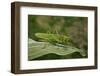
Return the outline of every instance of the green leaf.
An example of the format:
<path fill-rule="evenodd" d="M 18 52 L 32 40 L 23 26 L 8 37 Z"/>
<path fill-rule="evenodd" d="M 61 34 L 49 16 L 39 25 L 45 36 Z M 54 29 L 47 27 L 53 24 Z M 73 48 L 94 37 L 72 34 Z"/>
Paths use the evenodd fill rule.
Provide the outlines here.
<path fill-rule="evenodd" d="M 36 58 L 40 57 L 44 55 L 53 53 L 54 54 L 62 56 L 66 56 L 73 53 L 78 52 L 83 56 L 85 56 L 85 54 L 83 50 L 70 46 L 59 44 L 54 45 L 48 42 L 38 42 L 31 39 L 29 39 L 29 41 L 28 46 L 29 44 L 28 51 L 28 59 L 30 60 L 34 60 Z M 44 58 L 44 60 L 45 60 L 45 59 Z"/>

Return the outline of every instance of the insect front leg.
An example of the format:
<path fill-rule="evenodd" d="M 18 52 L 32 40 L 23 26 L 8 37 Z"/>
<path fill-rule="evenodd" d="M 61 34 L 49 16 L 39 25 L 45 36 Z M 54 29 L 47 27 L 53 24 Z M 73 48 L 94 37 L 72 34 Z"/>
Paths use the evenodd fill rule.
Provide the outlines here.
<path fill-rule="evenodd" d="M 47 47 L 47 43 L 45 42 L 43 47 L 41 48 L 44 49 Z"/>

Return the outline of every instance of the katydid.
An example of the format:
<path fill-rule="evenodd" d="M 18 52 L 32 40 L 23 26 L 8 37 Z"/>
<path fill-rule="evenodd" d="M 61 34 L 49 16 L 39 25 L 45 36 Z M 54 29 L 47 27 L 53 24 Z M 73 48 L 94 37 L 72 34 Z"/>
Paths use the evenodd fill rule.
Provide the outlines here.
<path fill-rule="evenodd" d="M 70 37 L 66 36 L 67 35 L 54 34 L 42 33 L 35 33 L 35 36 L 41 41 L 49 42 L 54 44 L 58 43 L 59 44 L 64 44 L 65 45 L 70 44 L 71 40 Z"/>

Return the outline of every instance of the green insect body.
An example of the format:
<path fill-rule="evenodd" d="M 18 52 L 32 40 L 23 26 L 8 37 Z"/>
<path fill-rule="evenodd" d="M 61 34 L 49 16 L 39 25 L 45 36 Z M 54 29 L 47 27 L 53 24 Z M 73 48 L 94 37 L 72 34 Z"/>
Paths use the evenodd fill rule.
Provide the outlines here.
<path fill-rule="evenodd" d="M 69 44 L 71 40 L 68 36 L 58 34 L 54 34 L 42 33 L 36 33 L 35 35 L 40 41 L 44 41 L 52 43 L 56 44 L 54 43 L 65 44 Z"/>

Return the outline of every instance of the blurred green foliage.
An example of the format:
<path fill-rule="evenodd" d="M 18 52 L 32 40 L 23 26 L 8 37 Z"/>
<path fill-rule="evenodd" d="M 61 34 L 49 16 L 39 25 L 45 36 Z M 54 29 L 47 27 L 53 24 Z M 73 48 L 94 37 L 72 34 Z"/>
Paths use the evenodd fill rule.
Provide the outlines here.
<path fill-rule="evenodd" d="M 38 41 L 37 36 L 36 38 L 35 33 L 49 33 L 62 35 L 66 35 L 70 37 L 73 42 L 73 44 L 76 48 L 83 49 L 85 51 L 86 55 L 87 58 L 87 54 L 88 44 L 87 46 L 88 42 L 87 38 L 88 32 L 87 33 L 88 29 L 88 25 L 87 27 L 88 19 L 87 17 L 81 17 L 65 16 L 51 16 L 35 15 L 28 15 L 28 37 L 34 40 Z M 74 57 L 78 55 L 77 54 L 73 54 Z M 55 56 L 50 55 L 49 58 L 50 56 L 54 57 Z M 46 56 L 44 56 L 43 59 L 45 59 L 44 57 Z"/>

